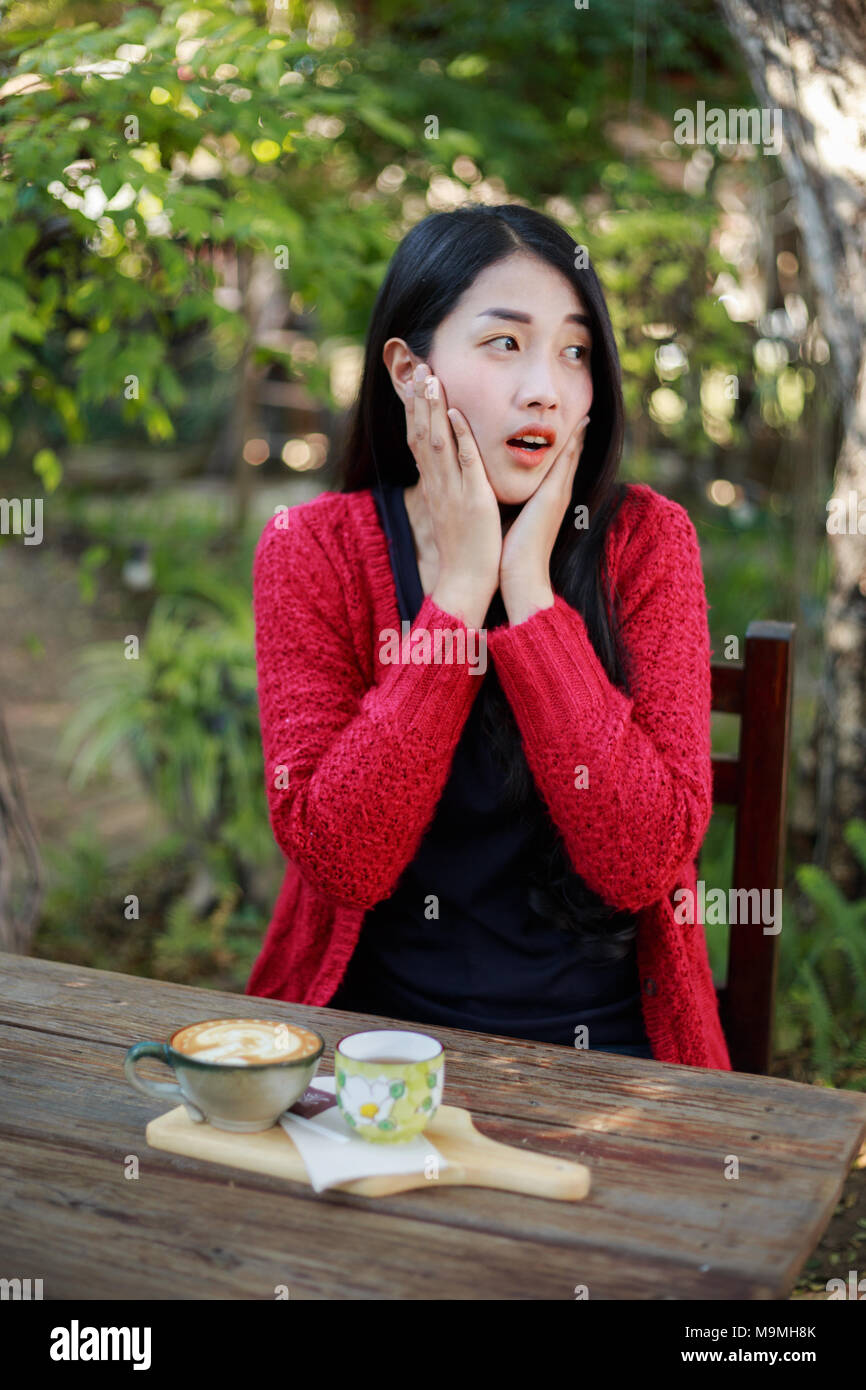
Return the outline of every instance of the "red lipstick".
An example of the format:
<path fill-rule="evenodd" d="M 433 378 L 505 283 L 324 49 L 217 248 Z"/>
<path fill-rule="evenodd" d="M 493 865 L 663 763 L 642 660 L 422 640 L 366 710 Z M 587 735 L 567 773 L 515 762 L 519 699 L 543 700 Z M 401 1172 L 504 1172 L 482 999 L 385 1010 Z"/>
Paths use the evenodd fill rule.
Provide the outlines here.
<path fill-rule="evenodd" d="M 543 459 L 547 458 L 556 438 L 556 431 L 547 426 L 530 424 L 521 428 L 506 439 L 506 446 L 514 460 L 523 466 L 536 467 Z M 522 445 L 512 441 L 516 440 L 527 441 Z"/>

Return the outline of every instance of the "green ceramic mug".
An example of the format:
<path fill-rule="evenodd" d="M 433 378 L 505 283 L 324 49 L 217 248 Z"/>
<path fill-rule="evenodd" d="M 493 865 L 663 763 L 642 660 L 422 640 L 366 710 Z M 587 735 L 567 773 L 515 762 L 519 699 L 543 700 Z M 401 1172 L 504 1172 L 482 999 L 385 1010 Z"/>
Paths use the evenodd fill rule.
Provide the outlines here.
<path fill-rule="evenodd" d="M 300 1097 L 315 1076 L 326 1044 L 321 1034 L 303 1025 L 277 1019 L 206 1019 L 175 1029 L 167 1042 L 141 1041 L 130 1047 L 123 1063 L 127 1079 L 136 1090 L 164 1102 L 183 1103 L 192 1122 L 208 1122 L 217 1129 L 243 1133 L 257 1132 L 277 1125 L 280 1115 Z M 163 1062 L 174 1071 L 175 1082 L 159 1082 L 137 1074 L 136 1063 L 147 1056 Z"/>
<path fill-rule="evenodd" d="M 373 1030 L 343 1036 L 335 1047 L 335 1094 L 343 1119 L 356 1134 L 372 1142 L 406 1141 L 421 1133 L 441 1102 L 445 1072 L 445 1054 L 441 1043 L 432 1036 L 404 1030 Z"/>

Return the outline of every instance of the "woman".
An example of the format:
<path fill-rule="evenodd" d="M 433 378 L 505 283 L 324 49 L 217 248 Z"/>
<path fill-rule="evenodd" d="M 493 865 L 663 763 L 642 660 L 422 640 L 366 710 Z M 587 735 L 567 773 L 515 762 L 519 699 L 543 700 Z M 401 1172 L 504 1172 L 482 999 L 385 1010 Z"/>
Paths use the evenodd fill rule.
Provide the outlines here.
<path fill-rule="evenodd" d="M 694 862 L 711 816 L 709 633 L 697 535 L 685 510 L 646 486 L 616 483 L 624 429 L 619 360 L 601 286 L 565 229 L 536 211 L 510 204 L 434 214 L 413 228 L 396 251 L 373 308 L 360 393 L 343 452 L 341 489 L 277 514 L 264 528 L 252 566 L 259 695 L 269 819 L 288 863 L 283 888 L 246 992 L 308 1004 L 708 1067 L 730 1069 L 700 921 L 675 909 L 677 888 L 696 895 Z"/>

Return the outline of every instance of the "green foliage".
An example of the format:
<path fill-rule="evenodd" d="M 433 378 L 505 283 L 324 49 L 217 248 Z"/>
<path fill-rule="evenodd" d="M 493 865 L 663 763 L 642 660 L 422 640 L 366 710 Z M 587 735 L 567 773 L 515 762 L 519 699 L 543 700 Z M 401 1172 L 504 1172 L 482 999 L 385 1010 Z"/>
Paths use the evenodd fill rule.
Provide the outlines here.
<path fill-rule="evenodd" d="M 128 863 L 111 865 L 92 825 L 75 828 L 65 845 L 45 847 L 48 885 L 33 951 L 35 956 L 119 972 L 173 980 L 205 987 L 242 991 L 267 925 L 267 915 L 251 901 L 239 904 L 240 888 L 231 881 L 231 871 L 214 862 L 215 907 L 201 915 L 182 893 L 190 865 L 184 834 L 168 835 Z M 132 897 L 138 900 L 137 915 L 127 915 Z"/>
<path fill-rule="evenodd" d="M 726 636 L 737 634 L 740 642 L 739 660 L 743 660 L 745 633 L 751 620 L 766 618 L 768 614 L 783 616 L 785 591 L 793 591 L 794 557 L 790 523 L 769 509 L 756 511 L 751 522 L 738 523 L 730 509 L 715 508 L 711 518 L 697 517 L 695 524 L 701 551 L 702 566 L 707 592 L 713 596 L 709 614 L 713 660 L 721 660 L 724 656 Z"/>
<path fill-rule="evenodd" d="M 121 748 L 127 752 L 170 823 L 185 834 L 190 850 L 213 853 L 215 846 L 256 861 L 272 850 L 263 800 L 260 736 L 255 688 L 254 633 L 250 603 L 208 576 L 200 584 L 207 598 L 175 594 L 160 595 L 153 607 L 138 652 L 136 640 L 97 643 L 84 650 L 70 684 L 81 700 L 64 731 L 58 755 L 71 761 L 70 784 L 75 791 L 113 760 Z"/>
<path fill-rule="evenodd" d="M 775 1018 L 775 1055 L 798 1060 L 798 1079 L 821 1084 L 866 1090 L 866 899 L 848 903 L 825 871 L 814 865 L 800 865 L 792 872 L 805 900 L 797 904 L 786 892 L 783 903 Z M 707 885 L 707 892 L 716 887 L 730 888 L 733 862 L 733 812 L 727 807 L 715 812 L 701 851 L 699 876 Z M 710 923 L 705 928 L 710 966 L 717 985 L 725 980 L 727 968 L 729 927 Z M 866 821 L 852 820 L 845 826 L 845 839 L 866 867 Z M 715 751 L 724 751 L 714 739 Z"/>
<path fill-rule="evenodd" d="M 813 906 L 815 919 L 810 926 L 799 924 L 787 936 L 780 964 L 780 1007 L 786 1012 L 784 1040 L 788 1047 L 806 1041 L 817 1079 L 833 1085 L 840 1069 L 854 1065 L 861 1070 L 844 1083 L 855 1089 L 866 1089 L 866 899 L 849 902 L 842 895 L 826 871 L 816 865 L 801 865 L 796 872 L 797 883 Z M 846 824 L 843 835 L 860 863 L 866 868 L 866 821 L 854 818 Z"/>
<path fill-rule="evenodd" d="M 721 807 L 715 809 L 701 849 L 698 877 L 704 881 L 708 890 L 723 887 L 726 891 L 731 882 L 733 858 L 734 820 L 732 807 Z M 715 982 L 720 985 L 726 978 L 729 940 L 729 927 L 726 922 L 705 925 L 705 934 L 711 971 Z M 721 751 L 714 739 L 714 750 Z"/>
<path fill-rule="evenodd" d="M 45 907 L 36 948 L 47 956 L 227 989 L 243 989 L 267 924 L 270 904 L 261 905 L 249 890 L 250 871 L 273 862 L 274 848 L 264 795 L 251 606 L 248 591 L 249 553 L 216 562 L 205 553 L 220 535 L 212 519 L 175 512 L 170 520 L 139 509 L 134 533 L 154 541 L 153 563 L 161 593 L 149 609 L 137 658 L 129 641 L 101 642 L 84 649 L 69 684 L 79 702 L 63 733 L 57 753 L 70 764 L 70 787 L 76 792 L 123 755 L 122 767 L 137 771 L 174 831 L 140 873 L 136 863 L 111 874 L 91 830 L 51 854 L 56 885 Z M 67 519 L 88 520 L 91 542 L 84 554 L 119 563 L 121 550 L 106 543 L 120 534 L 115 506 L 66 498 Z M 217 902 L 204 913 L 182 890 L 193 870 L 206 871 Z M 130 891 L 142 895 L 142 922 L 124 923 L 118 905 Z M 172 550 L 183 538 L 185 562 L 171 566 Z"/>
<path fill-rule="evenodd" d="M 96 593 L 96 571 L 105 564 L 109 557 L 110 553 L 109 547 L 100 543 L 88 547 L 81 558 L 78 571 L 79 587 L 83 603 L 92 603 Z"/>
<path fill-rule="evenodd" d="M 37 947 L 43 951 L 50 942 L 51 950 L 57 950 L 59 959 L 73 960 L 75 947 L 84 948 L 87 964 L 95 964 L 91 954 L 93 943 L 85 932 L 92 924 L 95 903 L 104 892 L 109 874 L 105 849 L 89 828 L 80 828 L 72 832 L 66 848 L 47 845 L 42 849 L 48 870 L 49 885 L 43 905 Z"/>
<path fill-rule="evenodd" d="M 716 449 L 703 431 L 699 397 L 700 367 L 715 364 L 748 376 L 752 330 L 731 322 L 707 290 L 725 262 L 713 247 L 715 164 L 704 191 L 673 188 L 653 151 L 625 155 L 614 131 L 631 113 L 634 46 L 651 38 L 654 54 L 642 105 L 669 124 L 680 100 L 745 98 L 749 92 L 711 0 L 683 15 L 651 0 L 638 14 L 630 0 L 615 0 L 586 12 L 550 6 L 540 24 L 536 5 L 525 0 L 481 13 L 473 0 L 447 5 L 372 3 L 361 20 L 344 13 L 328 28 L 312 3 L 292 4 L 291 27 L 272 22 L 265 0 L 194 8 L 182 0 L 135 7 L 93 6 L 68 3 L 12 5 L 2 29 L 5 73 L 40 81 L 0 104 L 5 155 L 0 180 L 0 449 L 28 424 L 55 450 L 102 432 L 144 434 L 155 445 L 176 438 L 190 401 L 193 364 L 210 379 L 234 366 L 247 331 L 241 310 L 220 304 L 213 249 L 272 255 L 287 247 L 286 287 L 299 306 L 314 306 L 318 333 L 362 338 L 373 299 L 396 240 L 437 201 L 429 196 L 437 179 L 463 189 L 497 177 L 505 192 L 552 209 L 589 252 L 603 277 L 623 354 L 629 417 L 641 417 L 659 380 L 645 324 L 670 322 L 690 362 L 685 377 L 673 387 L 687 405 L 682 421 L 657 428 L 699 456 Z M 326 372 L 299 361 L 291 369 L 319 392 L 330 390 Z M 692 154 L 669 143 L 665 159 L 682 162 Z"/>
<path fill-rule="evenodd" d="M 183 846 L 181 835 L 164 838 L 155 847 L 124 865 L 111 865 L 91 822 L 75 827 L 64 844 L 44 846 L 48 882 L 33 951 L 35 956 L 126 973 L 153 974 L 153 941 L 159 925 L 163 896 L 182 884 Z M 139 918 L 125 916 L 130 895 L 138 896 L 141 907 Z M 160 885 L 155 901 L 153 882 Z"/>
<path fill-rule="evenodd" d="M 203 919 L 184 898 L 174 899 L 166 913 L 166 925 L 155 943 L 154 976 L 199 986 L 205 983 L 214 988 L 243 990 L 267 925 L 267 918 L 251 903 L 239 904 L 240 890 L 236 884 L 225 883 L 221 888 L 216 906 Z"/>

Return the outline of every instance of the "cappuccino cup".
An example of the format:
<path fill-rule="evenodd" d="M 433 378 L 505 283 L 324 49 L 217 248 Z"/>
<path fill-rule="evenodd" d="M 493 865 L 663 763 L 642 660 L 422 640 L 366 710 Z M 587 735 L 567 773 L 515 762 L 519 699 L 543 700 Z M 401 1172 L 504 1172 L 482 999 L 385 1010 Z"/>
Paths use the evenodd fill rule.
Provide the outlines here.
<path fill-rule="evenodd" d="M 140 1041 L 129 1048 L 124 1061 L 124 1073 L 132 1086 L 149 1097 L 182 1102 L 194 1123 L 208 1122 L 216 1128 L 237 1132 L 252 1132 L 269 1129 L 303 1093 L 318 1069 L 325 1045 L 322 1035 L 306 1026 L 275 1020 L 241 1018 L 237 1019 L 211 1019 L 185 1025 L 172 1032 L 167 1043 Z M 139 1059 L 152 1056 L 174 1070 L 175 1082 L 158 1082 L 138 1075 L 136 1068 Z"/>

